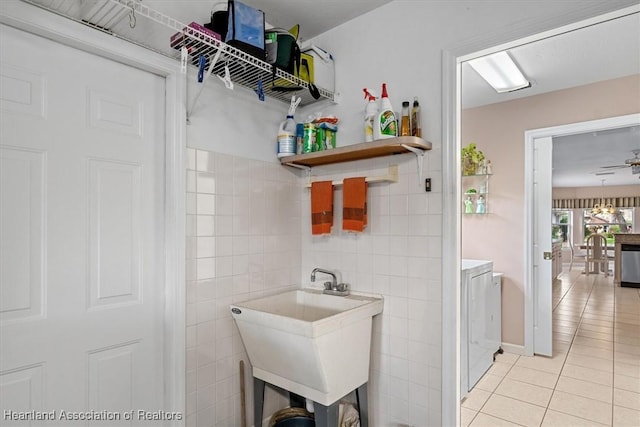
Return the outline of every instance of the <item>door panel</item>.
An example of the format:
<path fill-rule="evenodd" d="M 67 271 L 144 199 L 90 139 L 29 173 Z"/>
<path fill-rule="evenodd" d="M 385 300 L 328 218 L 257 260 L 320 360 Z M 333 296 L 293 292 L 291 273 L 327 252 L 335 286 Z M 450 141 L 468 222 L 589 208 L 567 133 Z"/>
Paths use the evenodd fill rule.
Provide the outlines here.
<path fill-rule="evenodd" d="M 2 393 L 0 410 L 112 411 L 159 410 L 163 405 L 162 314 L 163 303 L 164 109 L 164 80 L 160 77 L 5 26 L 0 26 L 0 175 L 1 291 L 0 382 Z"/>
<path fill-rule="evenodd" d="M 552 254 L 551 229 L 552 171 L 552 137 L 534 139 L 534 246 L 533 284 L 534 328 L 534 353 L 552 357 L 552 260 L 543 258 L 545 252 Z"/>
<path fill-rule="evenodd" d="M 45 311 L 43 296 L 45 285 L 43 276 L 45 268 L 44 250 L 46 242 L 43 226 L 46 195 L 44 183 L 46 160 L 43 152 L 31 151 L 15 147 L 0 147 L 0 206 L 11 206 L 11 209 L 3 209 L 0 218 L 0 291 L 0 321 L 7 322 L 13 320 L 38 317 L 42 316 Z"/>

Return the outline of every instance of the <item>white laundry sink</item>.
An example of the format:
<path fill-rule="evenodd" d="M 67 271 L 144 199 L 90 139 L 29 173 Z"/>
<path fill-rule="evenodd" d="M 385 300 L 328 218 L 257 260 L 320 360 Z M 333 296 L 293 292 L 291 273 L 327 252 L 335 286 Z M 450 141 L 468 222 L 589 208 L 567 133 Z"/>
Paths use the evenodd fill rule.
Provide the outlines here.
<path fill-rule="evenodd" d="M 383 298 L 353 294 L 344 297 L 324 294 L 320 291 L 309 289 L 295 290 L 231 305 L 232 314 L 237 324 L 253 369 L 253 376 L 327 406 L 368 381 L 370 354 L 372 318 L 383 311 Z"/>

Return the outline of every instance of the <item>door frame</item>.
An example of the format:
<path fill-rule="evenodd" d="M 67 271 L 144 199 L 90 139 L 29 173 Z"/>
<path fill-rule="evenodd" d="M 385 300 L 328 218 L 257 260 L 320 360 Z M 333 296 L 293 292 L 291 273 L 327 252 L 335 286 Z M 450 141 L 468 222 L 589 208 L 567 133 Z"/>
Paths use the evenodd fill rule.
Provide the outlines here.
<path fill-rule="evenodd" d="M 462 215 L 459 201 L 461 196 L 461 171 L 459 154 L 462 147 L 461 138 L 461 100 L 462 84 L 461 75 L 462 63 L 475 58 L 593 25 L 640 11 L 640 6 L 634 5 L 611 11 L 612 7 L 603 3 L 583 7 L 580 12 L 576 12 L 575 22 L 567 24 L 572 17 L 562 16 L 555 16 L 541 22 L 509 28 L 509 31 L 502 30 L 498 33 L 486 34 L 473 40 L 442 51 L 442 145 L 443 219 L 442 269 L 443 273 L 442 296 L 442 425 L 455 426 L 460 425 L 460 294 L 459 286 L 461 278 L 461 227 Z"/>
<path fill-rule="evenodd" d="M 144 48 L 114 37 L 21 1 L 2 1 L 0 8 L 0 23 L 97 55 L 161 76 L 165 82 L 164 212 L 164 268 L 162 272 L 164 294 L 163 328 L 164 410 L 183 413 L 183 420 L 173 420 L 165 425 L 175 426 L 184 425 L 186 414 L 186 378 L 185 374 L 186 354 L 186 337 L 185 238 L 186 234 L 185 213 L 186 188 L 185 183 L 186 119 L 186 74 L 181 72 L 179 62 Z"/>
<path fill-rule="evenodd" d="M 533 176 L 535 143 L 537 139 L 558 137 L 582 133 L 612 129 L 640 124 L 640 113 L 556 126 L 525 131 L 524 141 L 525 147 L 525 190 L 524 194 L 525 208 L 525 240 L 524 244 L 525 258 L 525 317 L 524 354 L 531 357 L 535 351 L 534 328 L 534 319 L 537 309 L 533 296 L 535 286 L 533 270 L 534 262 L 533 244 L 534 240 L 534 217 L 542 213 L 534 211 L 537 205 L 534 196 L 534 184 Z M 552 174 L 551 167 L 547 173 Z"/>

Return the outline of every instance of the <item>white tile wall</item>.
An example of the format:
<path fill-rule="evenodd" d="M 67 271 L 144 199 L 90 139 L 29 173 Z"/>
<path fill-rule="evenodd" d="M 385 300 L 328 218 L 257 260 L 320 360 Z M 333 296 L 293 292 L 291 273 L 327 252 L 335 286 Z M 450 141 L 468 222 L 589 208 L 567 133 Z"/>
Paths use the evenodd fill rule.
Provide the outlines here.
<path fill-rule="evenodd" d="M 277 164 L 251 160 L 205 151 L 188 149 L 187 231 L 187 317 L 187 426 L 240 426 L 238 361 L 243 358 L 246 364 L 248 420 L 252 424 L 252 387 L 248 360 L 229 310 L 229 303 L 295 287 L 320 286 L 310 282 L 310 272 L 315 266 L 336 269 L 355 291 L 382 294 L 385 299 L 384 312 L 375 319 L 369 392 L 371 425 L 440 426 L 441 382 L 441 175 L 438 158 L 425 157 L 425 170 L 432 181 L 433 193 L 424 193 L 424 182 L 418 182 L 415 158 L 410 155 L 368 160 L 314 169 L 317 179 L 340 179 L 351 176 L 385 175 L 389 164 L 399 164 L 400 182 L 370 185 L 368 195 L 369 225 L 363 234 L 341 232 L 342 188 L 337 186 L 334 195 L 334 226 L 331 236 L 312 236 L 310 225 L 310 191 L 301 187 L 306 179 Z M 283 397 L 272 391 L 265 406 L 265 415 L 287 405 Z"/>
<path fill-rule="evenodd" d="M 310 282 L 309 273 L 315 266 L 340 270 L 344 281 L 350 283 L 354 291 L 378 293 L 385 297 L 384 312 L 374 320 L 374 328 L 369 396 L 371 425 L 378 426 L 410 425 L 415 426 L 439 426 L 441 422 L 441 258 L 442 233 L 441 170 L 438 159 L 428 153 L 424 161 L 426 175 L 432 179 L 432 193 L 424 192 L 424 180 L 419 182 L 415 157 L 410 155 L 360 161 L 313 169 L 317 180 L 339 180 L 346 177 L 385 175 L 389 164 L 399 164 L 400 182 L 373 184 L 368 187 L 368 207 L 369 225 L 362 234 L 346 233 L 341 231 L 342 186 L 334 189 L 334 224 L 331 236 L 312 236 L 310 230 L 310 202 L 308 189 L 303 192 L 302 213 L 302 286 L 320 286 Z"/>
<path fill-rule="evenodd" d="M 251 425 L 253 409 L 250 365 L 229 310 L 230 303 L 252 298 L 298 286 L 301 273 L 301 224 L 300 217 L 302 192 L 296 175 L 277 164 L 252 160 L 200 150 L 187 149 L 187 356 L 187 426 L 240 426 L 240 404 L 239 361 L 244 359 L 248 420 Z M 269 415 L 284 404 L 283 396 L 268 390 L 264 413 Z"/>

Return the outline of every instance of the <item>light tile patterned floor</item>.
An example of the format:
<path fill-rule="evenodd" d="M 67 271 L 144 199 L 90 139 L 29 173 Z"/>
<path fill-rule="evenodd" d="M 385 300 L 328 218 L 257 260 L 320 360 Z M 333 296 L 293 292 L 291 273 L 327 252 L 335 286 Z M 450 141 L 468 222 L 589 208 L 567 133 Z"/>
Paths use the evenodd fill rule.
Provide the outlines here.
<path fill-rule="evenodd" d="M 553 321 L 554 357 L 528 357 L 505 353 L 498 356 L 494 364 L 461 404 L 462 427 L 529 426 L 558 427 L 609 426 L 640 427 L 640 289 L 614 287 L 612 277 L 580 274 L 579 268 L 570 273 L 563 273 L 554 284 L 553 295 L 554 304 Z"/>

